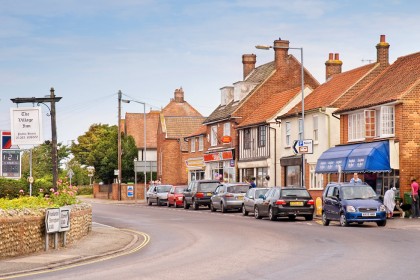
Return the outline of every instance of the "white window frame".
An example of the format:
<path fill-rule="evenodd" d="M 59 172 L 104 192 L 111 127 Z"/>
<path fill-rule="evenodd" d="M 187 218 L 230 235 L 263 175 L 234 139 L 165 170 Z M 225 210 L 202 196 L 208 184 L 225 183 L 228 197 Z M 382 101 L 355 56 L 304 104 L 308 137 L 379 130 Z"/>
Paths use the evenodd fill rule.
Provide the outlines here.
<path fill-rule="evenodd" d="M 291 145 L 291 124 L 288 120 L 285 124 L 285 143 L 286 147 L 290 147 Z"/>
<path fill-rule="evenodd" d="M 348 115 L 348 141 L 357 141 L 364 140 L 365 131 L 364 112 L 360 111 L 355 113 Z"/>
<path fill-rule="evenodd" d="M 199 144 L 198 149 L 198 151 L 203 151 L 204 149 L 204 139 L 203 135 L 200 135 L 198 139 Z"/>
<path fill-rule="evenodd" d="M 195 152 L 195 148 L 196 144 L 195 146 L 196 139 L 197 138 L 193 137 L 191 139 L 191 152 Z"/>
<path fill-rule="evenodd" d="M 381 108 L 380 121 L 380 137 L 391 137 L 395 135 L 395 111 L 394 106 L 382 106 Z"/>
<path fill-rule="evenodd" d="M 223 136 L 230 136 L 231 132 L 230 127 L 230 122 L 226 122 L 228 123 L 224 123 L 224 132 Z"/>
<path fill-rule="evenodd" d="M 323 174 L 319 174 L 315 173 L 316 165 L 317 164 L 312 164 L 308 167 L 310 167 L 310 174 L 309 189 L 314 190 L 322 190 L 324 185 L 324 178 Z"/>
<path fill-rule="evenodd" d="M 217 146 L 217 125 L 213 125 L 215 126 L 211 126 L 211 136 L 210 134 L 211 142 L 211 146 Z"/>
<path fill-rule="evenodd" d="M 365 129 L 365 137 L 368 138 L 376 137 L 376 131 L 377 133 L 376 124 L 376 110 L 372 109 L 368 110 L 364 110 Z"/>

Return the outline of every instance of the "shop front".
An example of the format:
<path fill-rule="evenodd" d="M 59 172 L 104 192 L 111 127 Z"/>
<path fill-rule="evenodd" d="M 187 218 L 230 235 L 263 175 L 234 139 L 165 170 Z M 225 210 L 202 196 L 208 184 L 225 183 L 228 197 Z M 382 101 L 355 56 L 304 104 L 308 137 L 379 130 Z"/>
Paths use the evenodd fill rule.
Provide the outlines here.
<path fill-rule="evenodd" d="M 203 156 L 206 167 L 206 178 L 209 178 L 226 182 L 236 182 L 236 172 L 234 154 L 234 149 L 225 150 L 216 152 L 208 152 Z"/>
<path fill-rule="evenodd" d="M 323 174 L 329 174 L 336 173 L 340 175 L 341 181 L 349 181 L 354 173 L 359 173 L 359 177 L 373 188 L 378 195 L 383 195 L 385 191 L 393 187 L 397 188 L 397 196 L 399 195 L 400 185 L 400 180 L 398 155 L 398 149 L 390 149 L 390 147 L 395 147 L 394 143 L 389 140 L 373 142 L 345 145 L 333 147 L 324 152 L 318 159 L 315 172 Z M 392 150 L 397 151 L 392 154 Z"/>
<path fill-rule="evenodd" d="M 190 158 L 186 160 L 186 166 L 188 174 L 188 184 L 192 181 L 197 180 L 201 180 L 205 179 L 205 170 L 206 166 L 202 157 L 198 158 Z"/>

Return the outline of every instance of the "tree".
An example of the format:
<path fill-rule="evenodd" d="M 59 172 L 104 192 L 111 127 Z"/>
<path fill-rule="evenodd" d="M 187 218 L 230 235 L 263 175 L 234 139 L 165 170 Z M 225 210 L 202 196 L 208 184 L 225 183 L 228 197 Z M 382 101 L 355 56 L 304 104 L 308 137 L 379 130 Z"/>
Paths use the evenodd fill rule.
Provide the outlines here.
<path fill-rule="evenodd" d="M 75 159 L 83 165 L 87 165 L 95 167 L 95 178 L 98 178 L 102 180 L 106 183 L 111 183 L 115 177 L 114 172 L 118 167 L 118 133 L 117 135 L 118 128 L 115 126 L 110 126 L 106 124 L 93 124 L 85 134 L 78 137 L 78 143 L 72 143 L 71 150 Z M 134 165 L 133 161 L 137 154 L 137 149 L 134 140 L 131 136 L 125 136 L 123 133 L 121 140 L 123 152 L 122 155 L 122 180 L 126 181 L 134 177 Z"/>
<path fill-rule="evenodd" d="M 51 150 L 52 146 L 50 141 L 46 141 L 42 144 L 37 146 L 32 149 L 32 176 L 36 179 L 41 179 L 52 182 L 52 171 Z M 25 178 L 29 177 L 30 173 L 30 150 L 25 150 L 22 156 L 22 177 Z M 69 156 L 69 150 L 67 146 L 57 143 L 57 149 L 58 163 L 62 162 L 65 159 Z M 61 167 L 59 163 L 58 170 L 62 172 Z"/>

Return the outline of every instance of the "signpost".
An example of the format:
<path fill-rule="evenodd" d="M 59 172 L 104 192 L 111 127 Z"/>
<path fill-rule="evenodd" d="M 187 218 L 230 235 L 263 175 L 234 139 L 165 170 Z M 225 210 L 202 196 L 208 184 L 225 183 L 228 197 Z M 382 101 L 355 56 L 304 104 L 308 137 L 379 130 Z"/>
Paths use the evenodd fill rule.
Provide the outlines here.
<path fill-rule="evenodd" d="M 134 189 L 133 185 L 127 185 L 127 197 L 132 198 L 134 195 Z"/>
<path fill-rule="evenodd" d="M 63 241 L 63 246 L 67 245 L 66 244 L 66 232 L 70 230 L 70 214 L 71 210 L 70 207 L 61 207 L 59 208 L 50 208 L 46 209 L 45 224 L 46 235 L 45 236 L 45 251 L 47 251 L 49 246 L 49 234 L 54 232 L 54 248 L 57 249 L 58 247 L 58 232 L 64 232 Z"/>
<path fill-rule="evenodd" d="M 293 152 L 296 154 L 313 154 L 313 140 L 311 139 L 308 139 L 304 140 L 295 140 L 293 146 Z"/>

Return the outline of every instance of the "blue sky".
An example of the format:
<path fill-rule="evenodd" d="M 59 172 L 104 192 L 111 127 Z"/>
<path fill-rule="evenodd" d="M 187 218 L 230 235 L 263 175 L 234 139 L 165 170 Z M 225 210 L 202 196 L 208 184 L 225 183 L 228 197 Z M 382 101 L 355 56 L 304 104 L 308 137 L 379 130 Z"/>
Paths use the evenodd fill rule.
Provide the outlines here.
<path fill-rule="evenodd" d="M 10 130 L 10 108 L 16 106 L 9 99 L 19 97 L 42 97 L 49 94 L 51 86 L 62 99 L 57 105 L 57 120 L 58 140 L 65 144 L 86 132 L 92 123 L 117 124 L 117 93 L 120 89 L 127 99 L 133 99 L 147 103 L 147 108 L 159 109 L 168 103 L 176 88 L 183 87 L 186 100 L 204 115 L 208 116 L 220 101 L 220 88 L 234 83 L 242 79 L 242 54 L 255 53 L 257 57 L 257 66 L 273 60 L 273 51 L 256 50 L 254 46 L 258 44 L 271 44 L 278 38 L 289 40 L 291 47 L 304 47 L 304 65 L 322 84 L 325 80 L 325 62 L 330 52 L 339 53 L 344 72 L 376 59 L 376 45 L 381 34 L 385 34 L 390 47 L 390 63 L 398 57 L 420 51 L 420 33 L 416 31 L 420 25 L 418 1 L 376 0 L 351 0 L 347 1 L 311 0 L 206 1 L 166 0 L 108 0 L 60 1 L 44 0 L 30 1 L 0 0 L 0 130 Z M 143 106 L 135 103 L 123 104 L 121 112 L 142 112 Z M 44 114 L 44 135 L 47 140 L 51 136 L 49 118 Z M 294 55 L 300 59 L 300 52 L 289 50 Z"/>

